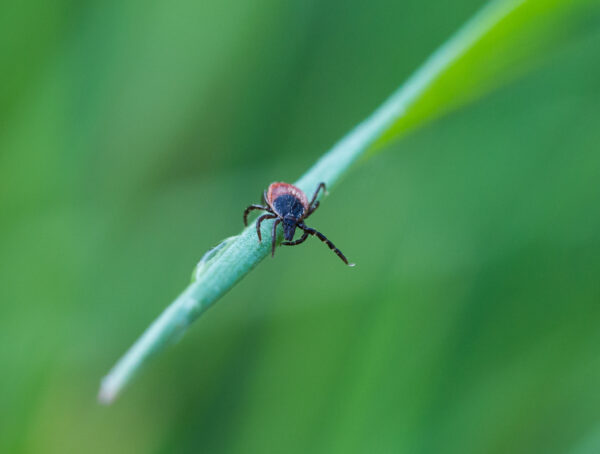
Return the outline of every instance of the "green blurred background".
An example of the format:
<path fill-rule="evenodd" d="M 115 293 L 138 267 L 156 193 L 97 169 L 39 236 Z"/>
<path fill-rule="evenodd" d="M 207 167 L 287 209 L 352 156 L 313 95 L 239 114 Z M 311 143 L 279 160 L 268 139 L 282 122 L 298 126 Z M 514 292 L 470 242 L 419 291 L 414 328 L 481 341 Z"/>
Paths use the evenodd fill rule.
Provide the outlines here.
<path fill-rule="evenodd" d="M 100 379 L 141 332 L 188 283 L 193 266 L 206 250 L 242 229 L 242 211 L 274 180 L 294 181 L 335 141 L 378 106 L 427 56 L 482 5 L 481 1 L 428 2 L 346 1 L 179 1 L 15 2 L 3 5 L 0 20 L 0 451 L 10 453 L 270 453 L 600 453 L 600 71 L 600 22 L 591 17 L 581 23 L 577 36 L 564 42 L 530 73 L 454 113 L 435 121 L 354 168 L 310 220 L 359 265 L 349 270 L 319 241 L 276 251 L 192 327 L 183 339 L 154 360 L 111 408 L 95 401 Z"/>

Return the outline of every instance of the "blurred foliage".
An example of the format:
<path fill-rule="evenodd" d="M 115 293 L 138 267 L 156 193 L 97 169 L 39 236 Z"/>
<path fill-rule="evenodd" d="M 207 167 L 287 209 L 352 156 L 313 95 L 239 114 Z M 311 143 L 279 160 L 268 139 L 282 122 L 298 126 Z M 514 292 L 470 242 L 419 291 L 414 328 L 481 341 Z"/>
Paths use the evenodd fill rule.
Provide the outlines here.
<path fill-rule="evenodd" d="M 95 400 L 100 375 L 186 283 L 197 259 L 216 242 L 241 230 L 241 211 L 273 180 L 294 180 L 338 138 L 370 112 L 442 42 L 480 7 L 481 2 L 270 2 L 17 2 L 4 6 L 0 22 L 0 204 L 2 211 L 0 227 L 0 362 L 0 452 L 22 452 L 281 452 L 540 453 L 593 452 L 598 441 L 600 360 L 598 323 L 600 319 L 600 170 L 598 114 L 600 99 L 600 6 L 591 10 L 546 63 L 482 100 L 425 127 L 353 172 L 311 219 L 359 265 L 351 272 L 317 241 L 277 252 L 200 320 L 178 346 L 161 355 L 115 407 L 100 408 Z"/>

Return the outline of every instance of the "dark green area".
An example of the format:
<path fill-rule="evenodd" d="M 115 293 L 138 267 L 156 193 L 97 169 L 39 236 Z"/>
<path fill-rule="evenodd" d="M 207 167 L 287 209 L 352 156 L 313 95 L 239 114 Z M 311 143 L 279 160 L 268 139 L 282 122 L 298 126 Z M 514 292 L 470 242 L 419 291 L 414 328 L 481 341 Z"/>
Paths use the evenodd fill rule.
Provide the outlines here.
<path fill-rule="evenodd" d="M 174 2 L 59 2 L 7 5 L 0 18 L 0 395 L 0 453 L 160 453 L 183 452 L 238 453 L 593 453 L 600 449 L 600 153 L 600 27 L 593 16 L 536 71 L 423 128 L 356 167 L 321 204 L 309 223 L 332 239 L 358 267 L 349 269 L 319 241 L 311 238 L 302 247 L 278 249 L 191 328 L 182 341 L 156 358 L 113 407 L 100 407 L 95 400 L 100 379 L 142 331 L 187 284 L 192 268 L 207 249 L 242 229 L 242 211 L 273 181 L 294 181 L 341 136 L 378 106 L 421 62 L 481 5 L 476 1 L 447 2 L 187 1 Z"/>

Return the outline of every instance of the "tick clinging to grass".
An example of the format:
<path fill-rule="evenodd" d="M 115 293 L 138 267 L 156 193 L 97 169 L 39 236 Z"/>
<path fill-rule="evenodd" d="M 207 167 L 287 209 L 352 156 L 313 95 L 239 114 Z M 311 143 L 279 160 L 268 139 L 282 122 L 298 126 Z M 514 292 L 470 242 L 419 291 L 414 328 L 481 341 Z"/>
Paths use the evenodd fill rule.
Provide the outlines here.
<path fill-rule="evenodd" d="M 303 243 L 309 235 L 315 236 L 325 243 L 345 263 L 350 266 L 355 266 L 349 262 L 341 251 L 321 233 L 305 225 L 303 221 L 311 215 L 318 207 L 320 202 L 316 200 L 321 189 L 325 190 L 325 183 L 320 183 L 316 190 L 310 203 L 302 190 L 291 184 L 280 182 L 276 182 L 271 184 L 264 193 L 265 206 L 259 205 L 251 205 L 244 211 L 244 224 L 248 225 L 247 218 L 250 211 L 255 210 L 268 211 L 257 219 L 256 226 L 258 240 L 262 242 L 260 226 L 265 219 L 275 219 L 272 230 L 272 256 L 274 256 L 276 244 L 276 231 L 278 224 L 282 223 L 285 241 L 280 245 L 293 246 Z M 303 230 L 303 234 L 297 241 L 292 241 L 297 227 Z"/>

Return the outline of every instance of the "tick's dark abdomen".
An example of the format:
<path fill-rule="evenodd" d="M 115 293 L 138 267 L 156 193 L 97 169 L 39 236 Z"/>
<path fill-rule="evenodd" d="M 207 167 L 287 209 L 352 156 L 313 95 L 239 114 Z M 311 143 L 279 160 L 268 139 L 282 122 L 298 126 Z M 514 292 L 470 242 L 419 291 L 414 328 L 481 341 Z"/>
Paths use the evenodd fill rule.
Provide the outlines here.
<path fill-rule="evenodd" d="M 290 215 L 299 220 L 304 212 L 304 208 L 300 200 L 293 196 L 288 194 L 277 197 L 272 203 L 274 210 L 281 216 L 286 218 L 286 215 Z"/>

